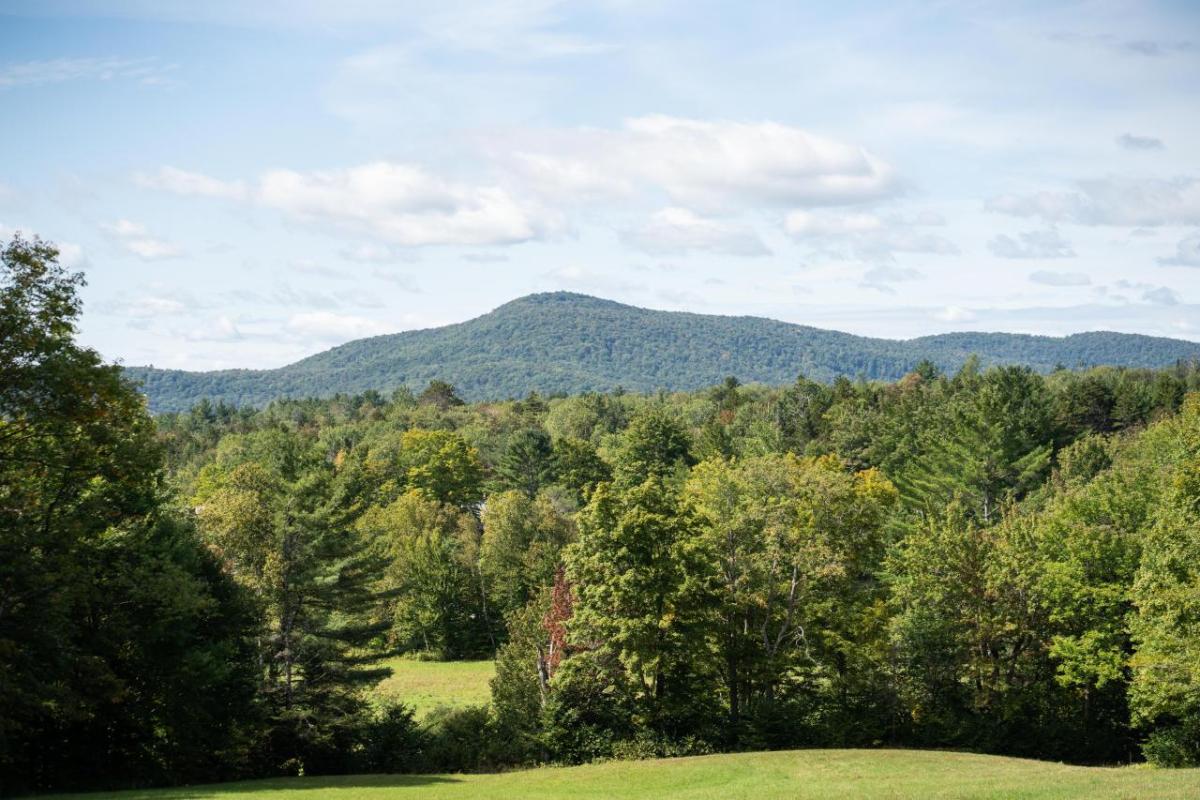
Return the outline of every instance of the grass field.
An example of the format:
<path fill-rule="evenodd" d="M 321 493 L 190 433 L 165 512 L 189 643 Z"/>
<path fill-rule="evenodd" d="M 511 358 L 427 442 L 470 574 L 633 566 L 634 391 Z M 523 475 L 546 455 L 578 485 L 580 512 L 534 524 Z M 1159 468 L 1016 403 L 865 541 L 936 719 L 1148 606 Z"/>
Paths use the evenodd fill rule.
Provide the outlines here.
<path fill-rule="evenodd" d="M 470 798 L 544 800 L 651 798 L 655 800 L 873 800 L 910 798 L 1036 800 L 1068 798 L 1142 800 L 1200 798 L 1200 770 L 1159 770 L 1142 767 L 1090 768 L 991 756 L 925 751 L 813 750 L 723 755 L 653 761 L 607 763 L 568 768 L 549 768 L 488 775 L 400 776 L 354 776 L 334 778 L 296 778 L 160 790 L 82 795 L 91 800 L 411 800 L 466 800 Z"/>
<path fill-rule="evenodd" d="M 439 706 L 459 707 L 469 705 L 485 705 L 490 703 L 490 682 L 495 670 L 493 661 L 469 661 L 447 662 L 425 661 L 403 658 L 393 658 L 381 663 L 393 670 L 392 676 L 381 681 L 373 691 L 378 697 L 401 701 L 414 710 L 415 717 L 419 720 Z"/>

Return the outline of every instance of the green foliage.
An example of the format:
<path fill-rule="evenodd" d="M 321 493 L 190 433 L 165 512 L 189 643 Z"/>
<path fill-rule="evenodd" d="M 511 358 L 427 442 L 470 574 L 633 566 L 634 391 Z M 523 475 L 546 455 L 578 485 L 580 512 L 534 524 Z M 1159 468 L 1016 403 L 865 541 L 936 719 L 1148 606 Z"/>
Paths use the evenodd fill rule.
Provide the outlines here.
<path fill-rule="evenodd" d="M 388 563 L 383 585 L 390 598 L 387 605 L 392 645 L 404 649 L 417 649 L 447 658 L 460 658 L 485 651 L 493 634 L 476 568 L 479 536 L 477 523 L 472 515 L 440 502 L 418 490 L 409 491 L 387 506 L 370 508 L 359 520 L 359 529 L 382 550 Z"/>
<path fill-rule="evenodd" d="M 235 370 L 199 373 L 141 367 L 127 369 L 131 378 L 142 382 L 155 411 L 184 411 L 202 397 L 258 407 L 280 397 L 325 396 L 374 390 L 387 394 L 402 386 L 416 392 L 429 384 L 438 388 L 427 399 L 443 409 L 457 397 L 447 380 L 469 401 L 523 396 L 532 389 L 544 395 L 610 392 L 620 387 L 639 392 L 693 390 L 718 384 L 730 375 L 745 383 L 785 384 L 801 374 L 826 383 L 840 376 L 895 381 L 923 362 L 951 372 L 976 353 L 989 364 L 1024 364 L 1045 373 L 1059 365 L 1084 366 L 1107 364 L 1159 368 L 1200 356 L 1200 346 L 1185 341 L 1103 332 L 1079 334 L 1063 338 L 1006 334 L 949 334 L 902 341 L 868 338 L 759 318 L 717 316 L 646 310 L 582 295 L 561 292 L 522 297 L 468 323 L 354 341 L 273 371 Z"/>
<path fill-rule="evenodd" d="M 540 488 L 553 482 L 556 463 L 550 435 L 540 428 L 531 428 L 517 432 L 511 437 L 495 469 L 498 484 L 502 488 L 515 489 L 523 492 L 529 497 L 535 496 Z"/>
<path fill-rule="evenodd" d="M 691 393 L 542 395 L 467 405 L 437 376 L 419 397 L 406 387 L 239 409 L 219 399 L 152 420 L 118 371 L 72 341 L 78 279 L 56 267 L 51 247 L 18 240 L 6 248 L 0 313 L 0 767 L 8 784 L 22 788 L 190 780 L 200 776 L 396 769 L 478 770 L 522 763 L 698 753 L 712 749 L 895 744 L 965 748 L 1092 762 L 1146 757 L 1164 764 L 1194 763 L 1200 750 L 1200 592 L 1200 401 L 1200 369 L 1184 363 L 1158 372 L 1124 367 L 1052 372 L 935 355 L 893 383 L 800 378 L 784 387 L 740 383 L 742 356 L 782 369 L 818 358 L 817 348 L 761 353 L 753 336 L 725 356 L 719 385 Z M 615 320 L 662 333 L 654 375 L 671 379 L 676 350 L 773 322 L 664 316 L 573 297 L 542 296 L 486 317 L 497 342 L 519 335 L 535 355 L 549 329 L 517 327 L 532 316 L 589 330 L 586 353 L 571 356 L 579 369 L 638 360 L 640 351 L 606 332 Z M 382 671 L 414 657 L 497 659 L 491 704 L 430 711 L 402 675 L 365 693 Z M 1004 349 L 1006 339 L 949 336 L 921 341 L 921 348 L 973 343 Z M 360 367 L 351 345 L 336 352 L 342 378 Z M 881 354 L 860 366 L 869 375 L 892 368 Z M 521 379 L 489 364 L 494 380 Z"/>
<path fill-rule="evenodd" d="M 170 781 L 236 775 L 245 765 L 247 740 L 256 732 L 252 653 L 244 637 L 253 630 L 253 614 L 246 597 L 223 575 L 189 523 L 167 506 L 162 491 L 162 455 L 140 398 L 116 368 L 103 365 L 96 353 L 73 342 L 82 277 L 64 272 L 49 244 L 15 238 L 0 251 L 0 790 L 11 791 Z"/>
<path fill-rule="evenodd" d="M 482 516 L 483 532 L 479 556 L 479 565 L 494 606 L 505 614 L 523 606 L 543 589 L 552 585 L 556 568 L 560 562 L 562 549 L 574 536 L 574 523 L 560 511 L 549 496 L 543 494 L 531 499 L 517 490 L 490 495 Z"/>
<path fill-rule="evenodd" d="M 374 600 L 374 585 L 382 565 L 359 535 L 340 496 L 330 464 L 294 434 L 271 430 L 248 436 L 224 458 L 209 465 L 200 473 L 195 501 L 200 528 L 238 580 L 259 598 L 264 616 L 261 661 L 265 666 L 260 692 L 273 723 L 265 757 L 280 768 L 293 764 L 311 771 L 327 770 L 353 738 L 362 706 L 356 687 L 379 676 L 357 668 L 353 650 L 365 644 L 375 632 L 367 617 Z"/>

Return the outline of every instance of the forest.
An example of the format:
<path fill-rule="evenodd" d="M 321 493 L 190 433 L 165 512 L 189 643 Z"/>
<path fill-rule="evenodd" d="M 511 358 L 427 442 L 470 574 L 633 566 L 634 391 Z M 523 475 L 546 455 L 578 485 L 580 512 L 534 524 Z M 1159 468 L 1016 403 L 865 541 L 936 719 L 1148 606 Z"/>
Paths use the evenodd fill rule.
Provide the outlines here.
<path fill-rule="evenodd" d="M 522 765 L 805 747 L 951 748 L 1094 765 L 1145 760 L 1164 767 L 1200 765 L 1200 362 L 1160 368 L 1036 369 L 968 360 L 952 372 L 925 361 L 895 381 L 795 376 L 779 386 L 725 380 L 695 391 L 576 393 L 467 404 L 452 384 L 434 377 L 424 388 L 274 401 L 261 408 L 202 400 L 187 410 L 153 416 L 128 375 L 76 341 L 82 278 L 60 266 L 52 244 L 14 238 L 0 256 L 0 793 L 168 785 L 274 775 L 497 770 Z M 400 654 L 435 660 L 496 659 L 490 705 L 457 709 L 419 725 L 403 702 L 379 704 L 365 690 L 385 676 L 380 660 Z"/>
<path fill-rule="evenodd" d="M 646 393 L 699 390 L 733 376 L 746 383 L 785 384 L 802 374 L 813 381 L 830 382 L 839 377 L 894 381 L 901 378 L 925 360 L 950 373 L 975 356 L 982 365 L 1022 364 L 1044 374 L 1062 366 L 1075 368 L 1110 365 L 1157 368 L 1200 358 L 1200 343 L 1145 335 L 1099 331 L 1057 337 L 1002 333 L 948 333 L 903 341 L 866 337 L 750 316 L 737 317 L 644 309 L 577 293 L 553 292 L 520 297 L 480 317 L 458 324 L 355 340 L 276 369 L 198 372 L 130 366 L 126 371 L 148 397 L 152 412 L 185 411 L 200 400 L 261 407 L 276 399 L 352 394 L 373 390 L 389 394 L 402 386 L 419 393 L 432 379 L 450 382 L 465 401 L 490 401 L 522 397 L 532 391 L 545 395 L 624 390 Z"/>

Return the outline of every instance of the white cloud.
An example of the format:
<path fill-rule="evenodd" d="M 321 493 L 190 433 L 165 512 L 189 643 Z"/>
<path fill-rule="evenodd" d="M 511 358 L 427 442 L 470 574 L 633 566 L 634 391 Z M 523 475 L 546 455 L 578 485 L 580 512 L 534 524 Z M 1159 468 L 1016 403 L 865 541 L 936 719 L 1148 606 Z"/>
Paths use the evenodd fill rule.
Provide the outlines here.
<path fill-rule="evenodd" d="M 935 214 L 923 213 L 912 219 L 897 217 L 880 217 L 873 214 L 824 212 L 816 213 L 800 210 L 788 214 L 784 221 L 784 230 L 799 241 L 807 242 L 825 250 L 842 249 L 832 255 L 866 261 L 891 261 L 896 253 L 914 253 L 944 255 L 952 255 L 960 252 L 957 245 L 940 235 L 920 230 L 921 227 L 941 225 L 945 220 Z"/>
<path fill-rule="evenodd" d="M 750 227 L 702 217 L 685 208 L 669 207 L 656 212 L 647 223 L 635 229 L 622 232 L 621 239 L 625 244 L 653 255 L 675 254 L 691 251 L 700 251 L 737 256 L 759 256 L 771 254 L 769 250 L 755 231 Z"/>
<path fill-rule="evenodd" d="M 242 181 L 225 182 L 209 176 L 168 166 L 164 166 L 152 173 L 137 172 L 134 177 L 136 183 L 144 187 L 169 191 L 177 194 L 235 199 L 243 199 L 246 195 L 246 187 Z"/>
<path fill-rule="evenodd" d="M 1075 257 L 1076 253 L 1055 228 L 1018 233 L 1016 239 L 1003 233 L 989 241 L 988 246 L 992 253 L 1001 258 L 1014 259 L 1047 259 Z"/>
<path fill-rule="evenodd" d="M 1029 278 L 1032 282 L 1044 285 L 1058 287 L 1080 286 L 1091 285 L 1091 280 L 1088 275 L 1081 273 L 1049 271 L 1041 270 L 1030 274 Z"/>
<path fill-rule="evenodd" d="M 167 294 L 143 294 L 130 298 L 119 298 L 99 303 L 95 308 L 101 313 L 142 321 L 160 317 L 176 317 L 195 308 L 195 303 Z"/>
<path fill-rule="evenodd" d="M 951 305 L 934 314 L 935 318 L 947 322 L 966 322 L 975 320 L 976 316 L 974 312 L 963 307 Z"/>
<path fill-rule="evenodd" d="M 876 231 L 884 228 L 884 221 L 874 214 L 844 214 L 840 215 L 818 214 L 798 209 L 788 214 L 785 219 L 785 231 L 794 237 L 811 236 L 824 237 L 850 235 Z"/>
<path fill-rule="evenodd" d="M 313 311 L 291 315 L 284 326 L 289 333 L 324 342 L 340 342 L 362 337 L 379 335 L 390 332 L 388 326 L 380 322 L 359 316 L 339 314 L 327 311 Z"/>
<path fill-rule="evenodd" d="M 1200 224 L 1200 180 L 1182 177 L 1170 180 L 1111 178 L 1077 181 L 1079 191 L 1071 192 L 1042 191 L 1024 195 L 1006 194 L 989 199 L 985 205 L 988 210 L 1025 218 L 1039 218 L 1048 223 L 1065 222 L 1089 225 L 1156 227 L 1155 226 Z"/>
<path fill-rule="evenodd" d="M 126 219 L 120 219 L 114 223 L 104 224 L 100 227 L 118 242 L 123 249 L 147 261 L 160 260 L 182 256 L 182 251 L 174 244 L 150 234 L 142 225 Z"/>
<path fill-rule="evenodd" d="M 303 173 L 281 169 L 264 174 L 256 194 L 260 203 L 306 221 L 326 221 L 377 235 L 384 240 L 407 246 L 453 244 L 460 245 L 511 244 L 541 237 L 554 227 L 554 217 L 518 203 L 511 194 L 497 186 L 473 186 L 451 183 L 412 165 L 378 162 L 347 169 Z"/>
<path fill-rule="evenodd" d="M 674 204 L 711 212 L 746 206 L 799 207 L 835 206 L 874 201 L 897 194 L 900 187 L 893 168 L 863 148 L 774 122 L 744 123 L 728 121 L 710 121 L 655 115 L 628 119 L 619 130 L 582 129 L 552 132 L 529 142 L 518 142 L 492 154 L 508 162 L 526 184 L 554 197 L 624 196 L 640 186 L 663 192 Z"/>
<path fill-rule="evenodd" d="M 1200 235 L 1194 235 L 1181 240 L 1177 245 L 1176 253 L 1172 256 L 1159 258 L 1158 263 L 1165 266 L 1175 266 L 1200 267 Z"/>
<path fill-rule="evenodd" d="M 63 58 L 22 62 L 0 67 L 0 89 L 24 86 L 35 86 L 79 80 L 131 80 L 146 84 L 160 84 L 166 82 L 165 76 L 174 66 L 159 63 L 154 59 L 132 59 L 109 57 L 105 58 Z"/>
<path fill-rule="evenodd" d="M 68 269 L 79 269 L 85 267 L 88 263 L 87 255 L 80 245 L 68 242 L 56 242 L 55 245 L 59 252 L 58 260 L 60 264 Z"/>

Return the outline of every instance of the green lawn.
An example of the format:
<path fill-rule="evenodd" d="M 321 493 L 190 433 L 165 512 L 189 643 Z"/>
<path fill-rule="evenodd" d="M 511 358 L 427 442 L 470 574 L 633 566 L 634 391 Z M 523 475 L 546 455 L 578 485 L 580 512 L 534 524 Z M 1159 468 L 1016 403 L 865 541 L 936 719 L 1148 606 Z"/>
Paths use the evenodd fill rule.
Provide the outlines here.
<path fill-rule="evenodd" d="M 467 661 L 447 662 L 425 661 L 403 658 L 392 658 L 380 664 L 393 670 L 392 676 L 381 681 L 374 691 L 378 697 L 401 701 L 413 709 L 418 721 L 439 706 L 485 705 L 490 703 L 490 681 L 495 672 L 494 661 Z"/>
<path fill-rule="evenodd" d="M 651 798 L 655 800 L 805 800 L 932 798 L 988 798 L 994 800 L 1062 798 L 1144 800 L 1200 798 L 1200 770 L 1159 770 L 1142 767 L 1089 768 L 999 757 L 927 751 L 814 750 L 726 755 L 638 762 L 613 762 L 569 768 L 549 768 L 489 775 L 397 776 L 356 776 L 336 778 L 298 778 L 160 790 L 86 795 L 93 800 L 327 800 L 465 800 L 469 798 L 528 800 Z"/>

